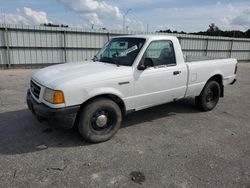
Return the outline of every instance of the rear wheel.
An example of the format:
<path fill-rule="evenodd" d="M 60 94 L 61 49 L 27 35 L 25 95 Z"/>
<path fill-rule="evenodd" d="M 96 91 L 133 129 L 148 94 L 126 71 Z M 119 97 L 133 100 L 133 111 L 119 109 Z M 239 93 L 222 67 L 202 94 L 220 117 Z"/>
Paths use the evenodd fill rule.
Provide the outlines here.
<path fill-rule="evenodd" d="M 121 111 L 119 107 L 114 101 L 107 99 L 103 98 L 99 98 L 87 104 L 79 113 L 79 117 L 77 123 L 80 134 L 82 135 L 84 139 L 90 142 L 94 142 L 94 143 L 106 141 L 113 137 L 120 127 L 122 120 L 122 115 Z"/>
<path fill-rule="evenodd" d="M 213 80 L 212 80 L 208 82 L 203 89 L 200 95 L 195 98 L 195 102 L 198 108 L 203 111 L 209 111 L 213 109 L 217 104 L 219 100 L 220 94 L 220 87 L 219 83 Z"/>

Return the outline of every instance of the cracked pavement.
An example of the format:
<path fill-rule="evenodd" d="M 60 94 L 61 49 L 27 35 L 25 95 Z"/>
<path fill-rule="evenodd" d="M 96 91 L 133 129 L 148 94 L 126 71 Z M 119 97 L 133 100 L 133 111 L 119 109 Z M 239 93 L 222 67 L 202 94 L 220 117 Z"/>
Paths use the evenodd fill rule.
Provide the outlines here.
<path fill-rule="evenodd" d="M 81 138 L 76 129 L 68 130 L 38 122 L 27 108 L 25 101 L 26 91 L 28 87 L 30 76 L 35 70 L 30 69 L 0 70 L 0 183 L 1 187 L 128 187 L 176 187 L 185 188 L 192 187 L 230 188 L 241 187 L 250 188 L 250 63 L 239 63 L 238 75 L 236 85 L 225 87 L 225 97 L 220 99 L 217 107 L 211 112 L 200 112 L 195 108 L 193 99 L 187 99 L 155 107 L 128 115 L 124 120 L 122 127 L 113 139 L 104 143 L 96 144 L 88 144 Z"/>

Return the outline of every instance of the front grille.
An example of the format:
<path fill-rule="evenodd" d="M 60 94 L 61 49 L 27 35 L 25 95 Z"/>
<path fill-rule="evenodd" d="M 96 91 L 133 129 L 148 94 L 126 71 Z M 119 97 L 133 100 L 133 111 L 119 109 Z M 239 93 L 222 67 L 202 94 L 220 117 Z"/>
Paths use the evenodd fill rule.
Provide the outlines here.
<path fill-rule="evenodd" d="M 39 98 L 41 87 L 36 84 L 31 80 L 30 85 L 30 89 L 33 95 L 38 99 L 39 99 Z"/>

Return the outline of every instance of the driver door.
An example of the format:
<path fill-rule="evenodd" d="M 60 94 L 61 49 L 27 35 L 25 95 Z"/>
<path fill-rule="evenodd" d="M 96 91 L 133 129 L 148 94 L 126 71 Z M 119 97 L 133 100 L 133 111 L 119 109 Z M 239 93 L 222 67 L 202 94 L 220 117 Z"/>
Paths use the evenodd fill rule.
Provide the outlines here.
<path fill-rule="evenodd" d="M 148 67 L 144 70 L 140 70 L 136 69 L 134 76 L 134 83 L 135 99 L 136 109 L 141 109 L 156 105 L 161 104 L 175 100 L 184 96 L 186 89 L 186 81 L 187 77 L 186 72 L 186 68 L 185 64 L 178 65 L 175 58 L 174 47 L 172 41 L 166 40 L 156 41 L 151 42 L 144 54 L 144 55 L 140 63 L 143 63 L 144 59 L 152 61 L 152 66 Z"/>

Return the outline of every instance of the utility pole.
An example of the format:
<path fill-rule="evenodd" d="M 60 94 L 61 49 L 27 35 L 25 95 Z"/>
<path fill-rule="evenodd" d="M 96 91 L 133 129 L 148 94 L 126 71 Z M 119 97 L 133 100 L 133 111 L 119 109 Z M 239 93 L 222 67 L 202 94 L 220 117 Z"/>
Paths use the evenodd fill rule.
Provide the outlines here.
<path fill-rule="evenodd" d="M 4 23 L 5 25 L 6 19 L 6 14 L 4 9 L 0 9 L 0 14 L 2 18 L 2 23 Z"/>
<path fill-rule="evenodd" d="M 125 32 L 126 27 L 125 26 L 125 22 L 127 14 L 133 9 L 129 8 L 123 15 L 123 31 Z"/>
<path fill-rule="evenodd" d="M 4 24 L 6 24 L 6 13 L 4 9 L 3 13 L 4 15 Z"/>

